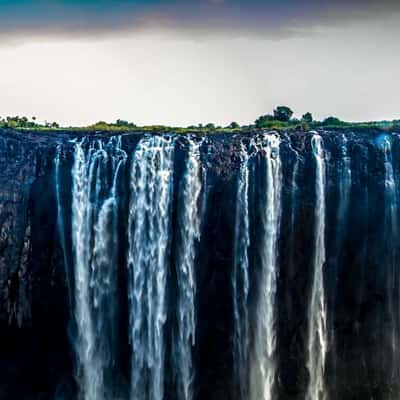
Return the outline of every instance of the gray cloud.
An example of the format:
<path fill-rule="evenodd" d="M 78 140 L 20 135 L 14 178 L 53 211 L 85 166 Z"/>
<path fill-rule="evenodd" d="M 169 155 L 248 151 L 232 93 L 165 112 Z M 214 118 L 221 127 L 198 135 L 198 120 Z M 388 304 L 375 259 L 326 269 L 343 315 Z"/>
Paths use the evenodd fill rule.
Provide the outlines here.
<path fill-rule="evenodd" d="M 334 2 L 330 0 L 303 0 L 299 1 L 281 0 L 199 0 L 152 1 L 146 2 L 122 0 L 114 1 L 101 0 L 71 1 L 63 2 L 51 0 L 31 1 L 16 0 L 8 2 L 4 1 L 0 3 L 0 33 L 3 37 L 26 39 L 33 36 L 43 35 L 48 36 L 92 36 L 120 34 L 129 31 L 143 32 L 160 31 L 179 34 L 183 37 L 197 35 L 201 37 L 216 35 L 251 36 L 255 35 L 275 39 L 297 36 L 306 36 L 314 34 L 315 29 L 355 23 L 359 21 L 382 21 L 385 16 L 400 12 L 400 2 L 392 0 L 338 0 Z"/>

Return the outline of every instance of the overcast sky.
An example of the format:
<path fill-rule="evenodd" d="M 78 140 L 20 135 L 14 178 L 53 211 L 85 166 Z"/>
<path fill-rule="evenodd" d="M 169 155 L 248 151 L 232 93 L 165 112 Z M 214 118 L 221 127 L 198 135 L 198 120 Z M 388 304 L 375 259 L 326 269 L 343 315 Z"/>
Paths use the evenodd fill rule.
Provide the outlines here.
<path fill-rule="evenodd" d="M 235 120 L 241 123 L 252 123 L 258 115 L 271 112 L 275 105 L 285 104 L 290 106 L 298 116 L 310 110 L 317 119 L 332 115 L 352 121 L 400 118 L 400 51 L 400 2 L 385 0 L 356 0 L 344 1 L 312 0 L 294 1 L 243 0 L 103 1 L 0 0 L 0 116 L 13 115 L 37 116 L 41 120 L 57 121 L 66 125 L 85 125 L 100 120 L 113 121 L 120 118 L 143 124 L 186 125 L 211 122 L 223 125 Z"/>

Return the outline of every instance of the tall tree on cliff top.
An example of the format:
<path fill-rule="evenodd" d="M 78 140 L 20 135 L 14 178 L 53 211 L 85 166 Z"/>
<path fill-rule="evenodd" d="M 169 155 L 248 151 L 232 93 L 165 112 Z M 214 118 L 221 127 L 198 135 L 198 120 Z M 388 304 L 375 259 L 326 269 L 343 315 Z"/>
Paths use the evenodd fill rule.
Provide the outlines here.
<path fill-rule="evenodd" d="M 288 122 L 291 118 L 293 114 L 293 112 L 289 107 L 285 106 L 278 106 L 273 112 L 274 118 L 279 121 L 284 122 Z"/>

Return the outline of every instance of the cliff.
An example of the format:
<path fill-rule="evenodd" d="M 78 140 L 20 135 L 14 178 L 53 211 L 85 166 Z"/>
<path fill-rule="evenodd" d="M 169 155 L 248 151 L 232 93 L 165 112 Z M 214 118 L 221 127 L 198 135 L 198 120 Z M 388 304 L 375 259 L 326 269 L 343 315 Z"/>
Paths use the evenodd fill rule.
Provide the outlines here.
<path fill-rule="evenodd" d="M 78 222 L 77 202 L 88 190 L 89 194 L 80 212 L 88 206 L 99 219 L 104 205 L 114 204 L 106 223 L 108 233 L 115 222 L 115 235 L 101 237 L 115 281 L 114 296 L 104 298 L 105 317 L 94 312 L 93 323 L 101 329 L 105 339 L 98 342 L 106 364 L 95 368 L 113 369 L 113 376 L 105 376 L 104 386 L 118 386 L 118 396 L 124 400 L 129 390 L 133 358 L 128 317 L 131 308 L 128 251 L 138 259 L 149 254 L 133 248 L 127 231 L 143 240 L 142 247 L 161 257 L 159 248 L 150 246 L 151 236 L 129 220 L 134 198 L 148 201 L 152 193 L 154 210 L 170 195 L 168 227 L 157 226 L 166 214 L 151 214 L 155 224 L 146 229 L 165 235 L 167 267 L 165 293 L 166 320 L 163 324 L 163 341 L 166 370 L 162 385 L 167 399 L 174 399 L 179 387 L 175 369 L 178 362 L 174 354 L 176 321 L 175 310 L 188 305 L 180 302 L 180 273 L 177 260 L 182 260 L 182 235 L 190 235 L 182 227 L 196 222 L 181 212 L 197 188 L 191 187 L 185 198 L 189 155 L 197 149 L 199 166 L 200 233 L 194 232 L 195 306 L 195 345 L 193 349 L 194 399 L 241 399 L 242 382 L 235 373 L 235 326 L 248 314 L 250 346 L 257 347 L 257 331 L 264 271 L 263 266 L 275 265 L 276 297 L 268 306 L 275 310 L 273 327 L 275 382 L 272 389 L 279 399 L 302 399 L 310 388 L 314 372 L 309 369 L 307 348 L 318 344 L 310 335 L 310 319 L 325 326 L 326 351 L 324 391 L 339 399 L 387 398 L 399 389 L 396 359 L 400 317 L 397 312 L 399 299 L 398 248 L 397 230 L 400 163 L 398 134 L 365 129 L 357 132 L 279 132 L 280 144 L 276 149 L 262 132 L 214 135 L 173 136 L 174 157 L 168 160 L 169 143 L 146 143 L 142 154 L 137 148 L 148 135 L 134 133 L 110 140 L 107 134 L 86 135 L 82 132 L 35 133 L 0 130 L 0 399 L 74 399 L 82 388 L 81 378 L 94 360 L 80 360 L 76 345 L 80 337 L 76 274 L 76 229 L 91 223 L 89 249 L 95 247 L 98 227 L 87 214 L 85 221 Z M 235 261 L 240 255 L 238 240 L 247 243 L 249 292 L 235 293 L 244 289 L 243 276 L 232 286 Z M 316 229 L 324 230 L 322 281 L 319 288 L 315 289 L 316 263 Z M 274 183 L 279 181 L 279 215 L 265 214 L 277 192 L 271 192 L 271 170 L 277 173 Z M 240 237 L 237 223 L 240 200 L 246 203 L 248 238 Z M 83 153 L 82 171 L 93 174 L 78 193 L 77 150 Z M 273 251 L 267 256 L 263 245 L 271 240 L 270 223 L 279 224 Z M 167 179 L 160 169 L 165 162 L 165 170 L 173 170 L 169 190 L 158 192 Z M 313 295 L 322 297 L 327 310 L 311 309 Z M 246 198 L 240 198 L 238 193 L 245 171 L 247 178 Z M 144 163 L 152 168 L 155 185 L 140 167 Z M 95 275 L 90 285 L 101 284 L 106 277 Z M 141 185 L 154 185 L 152 192 L 140 192 Z M 323 216 L 316 212 L 321 201 L 318 193 L 323 196 Z M 108 312 L 107 303 L 112 297 L 117 307 Z M 318 150 L 315 136 L 323 138 L 323 149 Z M 111 343 L 114 354 L 111 364 L 107 364 Z M 247 173 L 243 168 L 243 157 L 249 158 Z M 322 163 L 318 168 L 318 151 L 323 152 Z M 322 192 L 318 192 L 318 177 L 321 173 Z M 98 190 L 89 181 L 102 181 Z M 132 186 L 132 178 L 139 174 L 138 183 Z M 147 328 L 136 338 L 142 346 L 141 338 Z M 89 259 L 103 256 L 94 252 Z M 153 374 L 144 368 L 142 375 Z M 249 298 L 242 304 L 244 293 Z M 60 235 L 60 219 L 64 225 Z"/>

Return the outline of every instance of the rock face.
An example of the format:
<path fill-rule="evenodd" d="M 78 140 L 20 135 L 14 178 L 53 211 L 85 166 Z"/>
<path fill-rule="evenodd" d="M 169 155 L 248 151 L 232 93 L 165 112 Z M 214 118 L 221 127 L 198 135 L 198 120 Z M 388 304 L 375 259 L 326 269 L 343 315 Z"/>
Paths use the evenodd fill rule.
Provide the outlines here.
<path fill-rule="evenodd" d="M 399 257 L 400 143 L 397 133 L 367 132 L 306 132 L 276 133 L 244 132 L 238 135 L 178 136 L 159 142 L 137 132 L 110 140 L 104 135 L 88 135 L 80 148 L 94 180 L 98 176 L 99 190 L 86 181 L 87 205 L 96 218 L 87 215 L 93 240 L 87 246 L 100 261 L 77 258 L 75 229 L 80 228 L 76 206 L 78 191 L 77 141 L 84 133 L 34 133 L 0 130 L 0 399 L 77 399 L 79 395 L 86 400 L 129 399 L 134 375 L 146 387 L 159 376 L 147 364 L 139 371 L 131 360 L 146 359 L 148 349 L 163 357 L 162 389 L 164 398 L 150 393 L 132 396 L 136 400 L 195 400 L 199 399 L 260 400 L 257 391 L 278 400 L 313 399 L 397 399 L 400 388 L 399 360 L 400 338 L 400 274 L 397 267 Z M 164 242 L 152 247 L 151 242 L 160 231 L 166 239 L 165 274 L 165 294 L 157 285 L 157 296 L 147 298 L 142 328 L 135 337 L 133 322 L 139 318 L 130 295 L 138 286 L 130 286 L 130 272 L 150 284 L 145 269 L 154 267 L 144 248 L 157 253 Z M 109 256 L 112 278 L 115 282 L 115 312 L 102 315 L 102 308 L 96 305 L 96 292 L 104 283 L 98 270 L 86 284 L 88 298 L 78 299 L 76 261 L 95 270 L 104 263 L 103 255 Z M 87 306 L 89 318 L 98 329 L 90 338 L 79 323 L 79 307 Z M 151 300 L 165 295 L 165 312 L 153 321 L 149 317 Z M 84 349 L 89 338 L 98 346 L 98 353 L 85 359 L 76 349 Z M 153 336 L 154 344 L 140 354 L 137 347 L 146 346 L 143 337 L 152 329 L 162 334 Z M 188 268 L 193 268 L 195 287 L 181 285 Z M 96 387 L 84 380 L 94 372 L 105 379 Z M 110 235 L 96 247 L 96 236 L 103 227 Z M 157 225 L 167 218 L 160 205 L 167 204 L 169 226 Z M 132 236 L 144 240 L 140 248 L 132 249 Z M 137 212 L 142 200 L 153 206 L 153 211 L 143 206 L 143 215 Z M 143 216 L 149 226 L 145 232 L 136 222 Z M 176 343 L 185 348 L 189 358 L 177 354 Z M 188 326 L 193 311 L 195 315 L 195 333 Z M 139 257 L 145 267 L 135 270 Z M 193 376 L 185 376 L 185 369 L 193 369 Z M 174 148 L 174 157 L 168 151 L 171 142 Z M 167 181 L 172 189 L 161 191 Z M 193 289 L 194 301 L 187 293 Z M 60 211 L 64 222 L 60 229 Z M 199 218 L 201 226 L 193 227 Z"/>
<path fill-rule="evenodd" d="M 30 398 L 50 391 L 52 386 L 50 372 L 56 370 L 60 360 L 66 357 L 67 316 L 63 296 L 65 289 L 62 259 L 56 241 L 55 206 L 51 175 L 53 169 L 54 149 L 57 142 L 54 138 L 7 131 L 2 131 L 0 138 L 0 288 L 0 302 L 1 346 L 0 368 L 2 372 L 0 380 L 0 398 Z"/>

